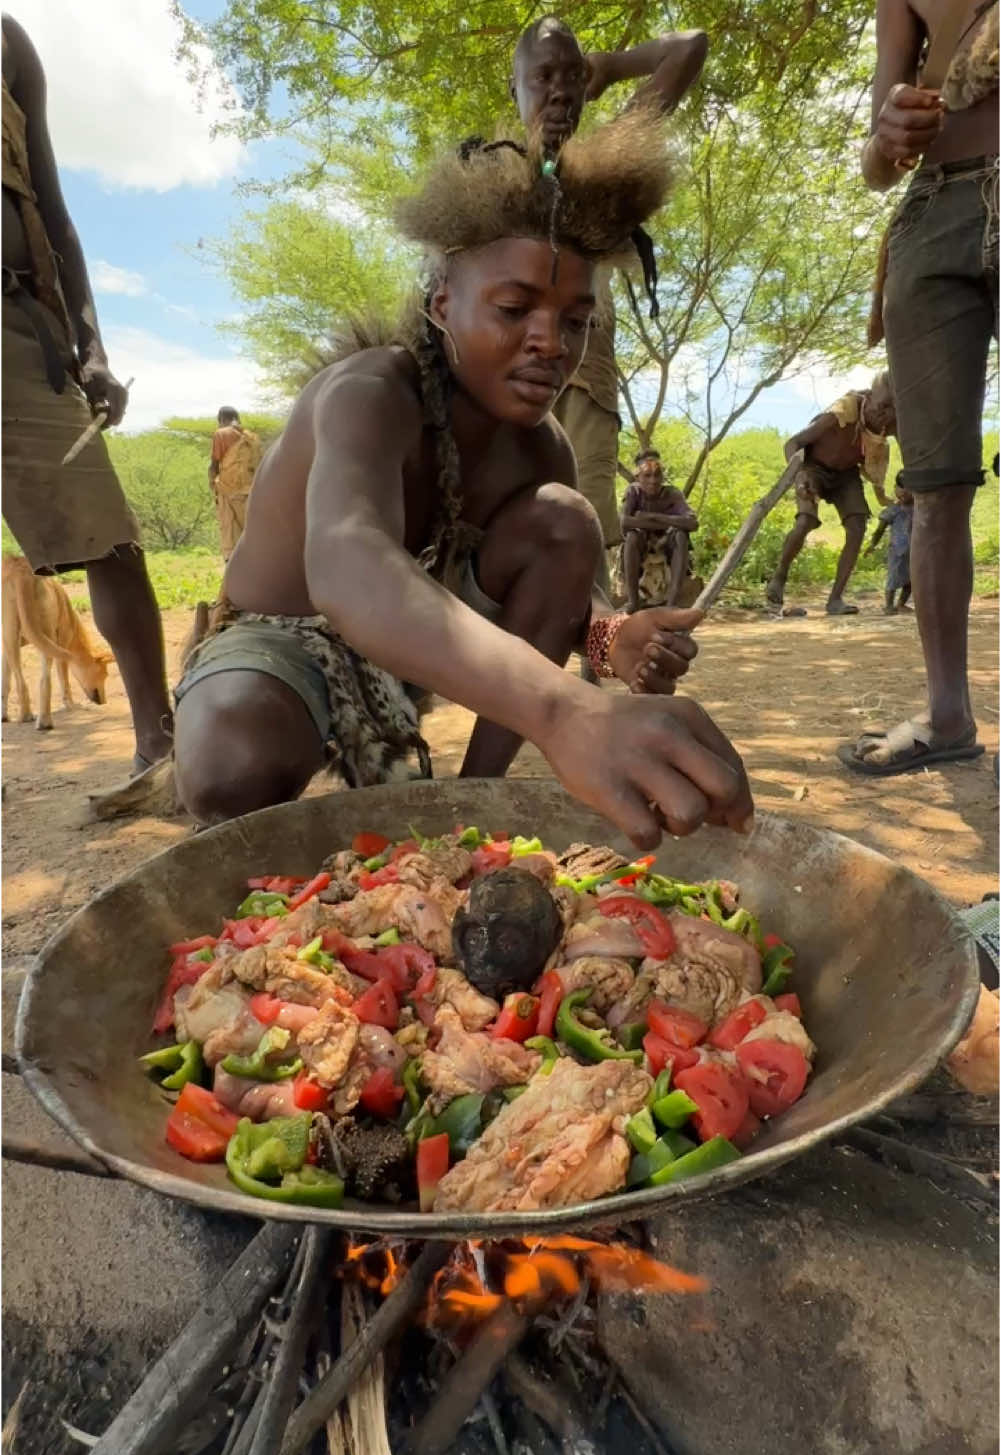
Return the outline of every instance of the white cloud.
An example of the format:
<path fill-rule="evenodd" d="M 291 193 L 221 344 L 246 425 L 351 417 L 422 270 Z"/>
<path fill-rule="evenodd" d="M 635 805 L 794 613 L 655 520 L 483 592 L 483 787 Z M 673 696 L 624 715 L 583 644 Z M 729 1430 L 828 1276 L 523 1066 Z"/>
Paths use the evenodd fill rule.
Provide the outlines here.
<path fill-rule="evenodd" d="M 235 138 L 211 136 L 211 126 L 233 112 L 236 96 L 220 71 L 210 73 L 203 96 L 175 54 L 180 32 L 167 0 L 106 0 L 95 12 L 76 0 L 18 0 L 16 18 L 23 24 L 40 55 L 47 75 L 48 122 L 59 168 L 93 172 L 107 185 L 165 192 L 183 184 L 209 186 L 236 172 L 244 149 Z"/>
<path fill-rule="evenodd" d="M 281 409 L 281 405 L 262 383 L 258 370 L 250 361 L 235 354 L 210 355 L 164 339 L 142 328 L 110 327 L 104 336 L 111 366 L 120 381 L 135 376 L 123 428 L 130 433 L 155 428 L 170 416 L 207 416 L 215 413 L 222 403 L 230 403 L 242 411 Z"/>
<path fill-rule="evenodd" d="M 96 293 L 140 297 L 145 295 L 149 290 L 145 279 L 141 274 L 112 264 L 102 259 L 98 259 L 88 269 L 93 288 Z"/>
<path fill-rule="evenodd" d="M 787 374 L 783 381 L 794 393 L 807 400 L 818 410 L 823 409 L 850 390 L 860 390 L 868 388 L 877 370 L 871 366 L 857 366 L 846 372 L 833 373 L 823 360 L 812 363 L 794 373 Z"/>

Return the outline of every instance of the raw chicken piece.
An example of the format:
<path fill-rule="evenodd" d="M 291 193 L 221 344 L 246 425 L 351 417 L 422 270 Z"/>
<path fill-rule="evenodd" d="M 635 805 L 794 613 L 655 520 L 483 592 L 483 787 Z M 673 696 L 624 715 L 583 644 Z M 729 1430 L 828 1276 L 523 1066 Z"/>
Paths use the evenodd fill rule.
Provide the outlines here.
<path fill-rule="evenodd" d="M 583 956 L 568 964 L 555 967 L 566 994 L 587 987 L 593 987 L 593 994 L 587 1005 L 601 1014 L 608 1012 L 628 995 L 637 977 L 627 960 L 611 957 Z"/>
<path fill-rule="evenodd" d="M 311 1021 L 298 1033 L 296 1040 L 299 1052 L 306 1067 L 324 1087 L 331 1088 L 338 1086 L 346 1072 L 359 1038 L 359 1020 L 350 1009 L 341 1006 L 334 1001 L 328 1001 Z"/>
<path fill-rule="evenodd" d="M 378 934 L 392 926 L 414 939 L 438 958 L 447 959 L 451 951 L 451 919 L 462 901 L 462 895 L 444 879 L 438 880 L 426 891 L 407 884 L 389 884 L 359 893 L 350 903 L 325 907 L 326 920 L 350 936 Z"/>
<path fill-rule="evenodd" d="M 799 1019 L 788 1011 L 774 1011 L 769 1014 L 743 1038 L 742 1045 L 759 1040 L 776 1040 L 785 1042 L 798 1048 L 811 1063 L 817 1050 Z"/>
<path fill-rule="evenodd" d="M 563 962 L 568 962 L 584 956 L 613 957 L 630 959 L 643 957 L 645 952 L 641 942 L 633 927 L 624 919 L 593 914 L 575 922 L 564 937 L 562 955 Z"/>
<path fill-rule="evenodd" d="M 362 1023 L 359 1032 L 357 1054 L 365 1059 L 372 1071 L 384 1067 L 395 1072 L 401 1070 L 408 1058 L 406 1050 L 396 1040 L 391 1032 L 384 1027 L 372 1024 Z"/>
<path fill-rule="evenodd" d="M 497 1017 L 500 1008 L 496 1000 L 478 991 L 458 969 L 440 967 L 437 972 L 435 984 L 427 999 L 437 1008 L 447 1003 L 457 1012 L 466 1031 L 479 1031 Z"/>
<path fill-rule="evenodd" d="M 575 880 L 591 875 L 608 873 L 625 866 L 628 861 L 616 851 L 607 846 L 596 846 L 583 843 L 573 843 L 558 857 L 560 871 Z"/>
<path fill-rule="evenodd" d="M 676 911 L 668 916 L 678 946 L 670 959 L 686 964 L 716 968 L 726 971 L 751 995 L 759 991 L 762 983 L 760 958 L 754 945 L 742 936 L 705 920 Z"/>
<path fill-rule="evenodd" d="M 555 877 L 557 863 L 555 855 L 547 851 L 532 854 L 522 855 L 513 861 L 515 866 L 531 873 L 543 883 L 548 886 L 552 884 Z"/>
<path fill-rule="evenodd" d="M 396 862 L 401 881 L 415 885 L 420 888 L 428 888 L 436 879 L 443 878 L 454 885 L 471 872 L 473 862 L 471 853 L 453 836 L 446 836 L 442 840 L 419 851 L 401 856 Z"/>
<path fill-rule="evenodd" d="M 640 1020 L 650 1001 L 654 998 L 685 1009 L 709 1026 L 722 1019 L 741 1002 L 742 995 L 741 986 L 735 975 L 723 966 L 685 962 L 677 953 L 665 961 L 645 960 L 628 995 L 613 1008 L 609 1015 L 609 1024 L 616 1025 Z"/>
<path fill-rule="evenodd" d="M 471 1148 L 466 1158 L 446 1173 L 439 1186 L 434 1210 L 530 1210 L 567 1205 L 618 1190 L 624 1183 L 631 1152 L 622 1131 L 627 1119 L 643 1107 L 652 1079 L 629 1061 L 610 1060 L 584 1066 L 567 1057 L 559 1060 L 548 1075 L 535 1077 L 524 1094 L 504 1108 Z"/>
<path fill-rule="evenodd" d="M 241 1116 L 247 1116 L 256 1121 L 268 1120 L 275 1117 L 295 1115 L 299 1110 L 294 1101 L 294 1087 L 291 1079 L 273 1083 L 255 1081 L 233 1075 L 216 1066 L 213 1082 L 213 1091 L 218 1100 L 226 1107 Z"/>
<path fill-rule="evenodd" d="M 357 998 L 367 987 L 367 982 L 351 974 L 337 961 L 331 971 L 325 971 L 298 959 L 295 950 L 274 951 L 269 948 L 267 958 L 267 972 L 264 989 L 270 994 L 280 999 L 300 1004 L 319 1006 L 330 999 Z"/>
<path fill-rule="evenodd" d="M 541 1056 L 510 1040 L 492 1038 L 480 1032 L 472 1033 L 465 1030 L 458 1012 L 446 1003 L 436 1013 L 435 1024 L 442 1034 L 436 1048 L 423 1053 L 423 1078 L 442 1105 L 453 1098 L 472 1092 L 486 1093 L 496 1087 L 525 1084 L 541 1063 Z"/>
<path fill-rule="evenodd" d="M 206 1065 L 213 1067 L 227 1055 L 249 1056 L 254 1053 L 267 1028 L 248 1009 L 244 1009 L 237 1017 L 214 1030 L 203 1040 L 202 1053 Z"/>

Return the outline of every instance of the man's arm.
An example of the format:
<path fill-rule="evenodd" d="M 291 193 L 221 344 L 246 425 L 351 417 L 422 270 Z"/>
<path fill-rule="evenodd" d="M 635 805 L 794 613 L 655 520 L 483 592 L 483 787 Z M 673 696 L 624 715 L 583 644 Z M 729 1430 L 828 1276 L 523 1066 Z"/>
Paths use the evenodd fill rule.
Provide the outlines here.
<path fill-rule="evenodd" d="M 704 31 L 673 32 L 659 39 L 644 43 L 624 52 L 591 52 L 585 57 L 590 73 L 585 102 L 594 101 L 610 86 L 626 80 L 649 77 L 648 82 L 637 90 L 632 102 L 654 101 L 662 111 L 669 112 L 676 107 L 702 71 L 708 51 L 708 38 Z"/>
<path fill-rule="evenodd" d="M 671 512 L 638 512 L 621 518 L 621 529 L 655 530 L 678 529 L 690 534 L 698 529 L 698 522 L 694 512 L 690 510 Z"/>
<path fill-rule="evenodd" d="M 785 460 L 790 461 L 797 451 L 803 449 L 816 442 L 831 429 L 841 428 L 835 416 L 830 413 L 823 413 L 808 426 L 786 441 L 784 447 Z"/>
<path fill-rule="evenodd" d="M 944 117 L 941 97 L 937 91 L 917 89 L 916 84 L 918 63 L 925 34 L 922 22 L 906 0 L 877 0 L 877 62 L 872 91 L 871 135 L 862 151 L 861 166 L 864 179 L 871 190 L 885 191 L 895 184 L 934 141 L 940 132 Z"/>
<path fill-rule="evenodd" d="M 881 521 L 877 527 L 864 554 L 869 555 L 873 553 L 883 537 L 887 528 L 887 522 Z"/>
<path fill-rule="evenodd" d="M 35 48 L 23 28 L 7 14 L 2 21 L 11 65 L 10 91 L 26 116 L 28 160 L 37 203 L 51 245 L 58 261 L 59 275 L 81 365 L 82 382 L 92 410 L 107 409 L 109 426 L 119 423 L 127 402 L 126 391 L 111 374 L 99 328 L 83 253 L 62 194 L 47 125 L 45 75 Z"/>

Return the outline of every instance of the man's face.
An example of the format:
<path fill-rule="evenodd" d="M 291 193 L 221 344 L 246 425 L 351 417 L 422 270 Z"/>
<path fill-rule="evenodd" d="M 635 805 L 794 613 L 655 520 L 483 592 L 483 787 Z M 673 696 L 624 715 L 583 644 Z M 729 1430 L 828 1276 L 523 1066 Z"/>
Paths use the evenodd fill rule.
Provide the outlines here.
<path fill-rule="evenodd" d="M 512 87 L 513 94 L 522 122 L 529 131 L 540 128 L 544 148 L 554 151 L 572 135 L 579 124 L 587 81 L 587 67 L 579 45 L 574 37 L 562 31 L 554 30 L 542 35 L 516 57 Z"/>
<path fill-rule="evenodd" d="M 892 390 L 887 382 L 878 381 L 869 392 L 865 410 L 865 421 L 866 427 L 878 434 L 886 436 L 896 433 L 896 418 Z"/>
<path fill-rule="evenodd" d="M 660 488 L 663 482 L 663 469 L 660 458 L 649 456 L 639 462 L 636 471 L 636 481 L 646 494 L 653 494 Z"/>
<path fill-rule="evenodd" d="M 912 506 L 914 502 L 914 498 L 912 493 L 898 485 L 895 490 L 895 498 L 900 505 L 907 507 Z"/>
<path fill-rule="evenodd" d="M 548 241 L 511 237 L 452 259 L 447 278 L 432 298 L 432 320 L 448 331 L 444 346 L 454 375 L 461 388 L 494 419 L 534 428 L 546 416 L 582 359 L 594 304 L 593 265 L 574 252 L 562 249 L 556 261 Z"/>

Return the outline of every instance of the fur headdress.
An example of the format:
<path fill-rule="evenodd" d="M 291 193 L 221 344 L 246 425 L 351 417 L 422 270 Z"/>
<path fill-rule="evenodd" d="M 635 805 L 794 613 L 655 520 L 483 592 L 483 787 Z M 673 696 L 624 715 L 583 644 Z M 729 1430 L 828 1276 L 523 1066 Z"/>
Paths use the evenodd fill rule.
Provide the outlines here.
<path fill-rule="evenodd" d="M 586 135 L 570 137 L 555 160 L 545 158 L 538 140 L 525 145 L 506 139 L 484 144 L 478 138 L 441 158 L 428 174 L 420 190 L 397 205 L 396 220 L 403 235 L 436 257 L 481 247 L 505 237 L 534 237 L 550 241 L 555 248 L 568 247 L 595 261 L 621 261 L 631 253 L 630 236 L 664 202 L 672 178 L 663 120 L 653 110 L 638 105 Z"/>

